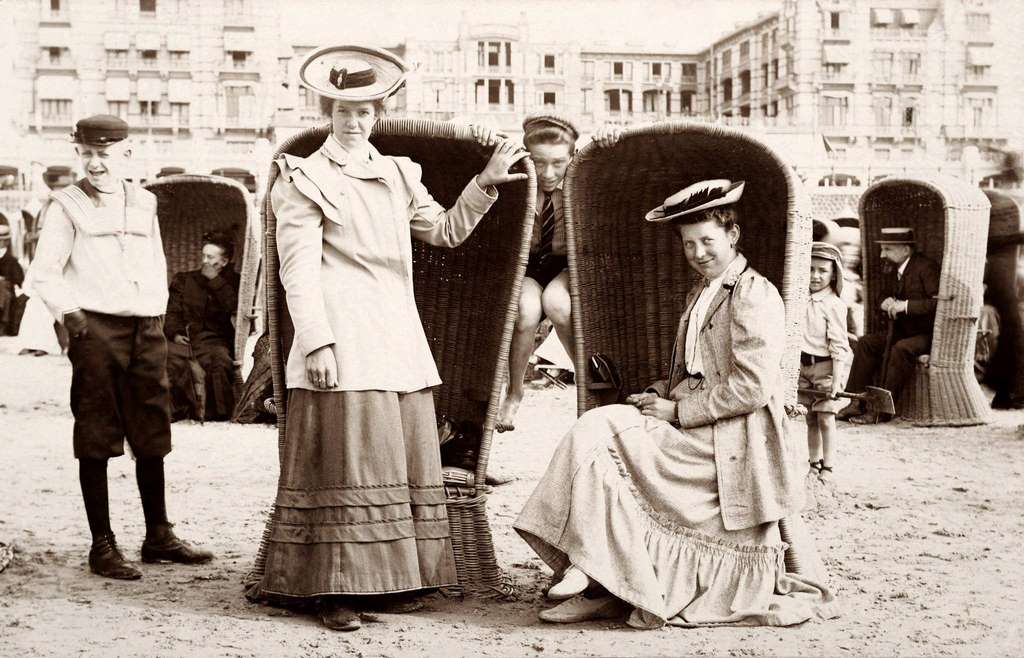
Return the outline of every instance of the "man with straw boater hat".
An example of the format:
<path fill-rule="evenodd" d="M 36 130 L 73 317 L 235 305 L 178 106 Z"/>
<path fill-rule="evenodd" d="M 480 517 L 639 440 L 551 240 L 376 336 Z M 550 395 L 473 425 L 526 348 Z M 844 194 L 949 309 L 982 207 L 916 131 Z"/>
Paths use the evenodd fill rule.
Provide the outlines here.
<path fill-rule="evenodd" d="M 846 392 L 861 394 L 876 376 L 882 387 L 890 391 L 896 402 L 913 373 L 918 356 L 930 352 L 939 289 L 940 269 L 935 262 L 917 251 L 914 229 L 905 227 L 882 228 L 878 242 L 883 267 L 888 275 L 883 281 L 883 300 L 879 308 L 889 317 L 890 325 L 887 331 L 864 335 L 857 342 Z M 891 414 L 865 413 L 860 402 L 855 400 L 837 415 L 859 425 L 892 420 Z"/>
<path fill-rule="evenodd" d="M 132 154 L 128 137 L 129 125 L 116 116 L 96 115 L 78 121 L 72 139 L 86 177 L 54 193 L 44 210 L 45 221 L 29 274 L 34 290 L 71 336 L 67 354 L 73 367 L 70 397 L 74 418 L 73 443 L 92 541 L 88 564 L 92 572 L 108 578 L 134 580 L 143 574 L 122 555 L 110 525 L 107 478 L 107 461 L 123 454 L 126 439 L 136 460 L 136 476 L 146 524 L 146 536 L 141 548 L 142 561 L 199 564 L 211 561 L 212 553 L 195 549 L 175 536 L 168 521 L 165 504 L 164 458 L 171 450 L 166 364 L 167 347 L 162 328 L 168 296 L 166 265 L 153 194 L 124 180 Z"/>

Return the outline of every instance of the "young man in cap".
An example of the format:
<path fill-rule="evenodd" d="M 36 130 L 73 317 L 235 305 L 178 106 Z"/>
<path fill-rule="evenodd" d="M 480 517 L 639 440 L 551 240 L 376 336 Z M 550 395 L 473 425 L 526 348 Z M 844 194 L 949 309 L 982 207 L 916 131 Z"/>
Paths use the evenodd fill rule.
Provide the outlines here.
<path fill-rule="evenodd" d="M 166 364 L 167 344 L 162 330 L 168 295 L 167 276 L 154 195 L 123 180 L 131 157 L 127 124 L 116 116 L 98 115 L 79 120 L 72 136 L 86 178 L 54 193 L 44 211 L 45 220 L 30 274 L 35 292 L 71 334 L 68 355 L 72 365 L 71 406 L 75 419 L 73 435 L 74 454 L 79 460 L 80 483 L 92 537 L 89 564 L 92 572 L 110 578 L 134 580 L 142 573 L 121 554 L 110 526 L 106 470 L 108 458 L 122 455 L 126 438 L 136 459 L 136 473 L 147 529 L 141 552 L 143 562 L 167 561 L 199 565 L 213 559 L 211 553 L 196 550 L 176 537 L 166 517 L 163 458 L 171 451 Z"/>
<path fill-rule="evenodd" d="M 496 427 L 499 432 L 513 431 L 515 418 L 524 394 L 524 378 L 534 346 L 536 331 L 545 316 L 551 319 L 556 335 L 571 358 L 574 352 L 574 333 L 572 328 L 562 189 L 563 179 L 574 154 L 579 133 L 569 119 L 549 112 L 529 114 L 523 122 L 523 142 L 535 167 L 538 185 L 535 217 L 529 258 L 520 296 L 518 316 L 510 348 L 507 390 Z"/>
<path fill-rule="evenodd" d="M 891 341 L 887 331 L 864 335 L 857 343 L 847 388 L 847 392 L 860 393 L 869 385 L 883 363 L 887 363 L 882 384 L 896 401 L 913 372 L 917 357 L 930 351 L 939 288 L 940 268 L 935 262 L 915 250 L 916 241 L 912 227 L 882 228 L 879 243 L 882 261 L 892 274 L 883 287 L 885 297 L 880 306 L 892 323 Z M 839 413 L 838 417 L 860 425 L 876 422 L 875 414 L 865 413 L 859 401 L 854 401 Z M 879 414 L 876 419 L 884 423 L 892 419 L 889 414 Z"/>

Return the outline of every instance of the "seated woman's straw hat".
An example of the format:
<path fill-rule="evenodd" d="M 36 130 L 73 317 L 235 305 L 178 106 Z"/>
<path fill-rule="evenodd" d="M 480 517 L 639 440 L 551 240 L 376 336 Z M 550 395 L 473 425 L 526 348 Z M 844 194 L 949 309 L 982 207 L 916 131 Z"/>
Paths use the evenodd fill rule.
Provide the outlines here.
<path fill-rule="evenodd" d="M 371 101 L 385 98 L 397 92 L 403 86 L 408 68 L 399 57 L 386 50 L 365 46 L 342 45 L 321 48 L 311 53 L 302 64 L 299 71 L 299 80 L 302 85 L 321 96 L 348 101 Z"/>

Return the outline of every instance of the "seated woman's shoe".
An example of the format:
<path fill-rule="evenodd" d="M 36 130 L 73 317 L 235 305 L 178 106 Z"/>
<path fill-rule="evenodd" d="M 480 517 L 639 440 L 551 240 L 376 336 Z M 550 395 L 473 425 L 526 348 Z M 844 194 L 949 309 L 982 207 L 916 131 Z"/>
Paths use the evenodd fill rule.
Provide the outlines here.
<path fill-rule="evenodd" d="M 562 579 L 548 590 L 547 598 L 553 600 L 562 600 L 569 599 L 583 593 L 592 582 L 590 578 L 578 568 L 573 565 L 566 569 Z"/>
<path fill-rule="evenodd" d="M 552 608 L 541 611 L 537 616 L 543 621 L 554 623 L 575 623 L 587 621 L 618 618 L 624 616 L 627 608 L 626 604 L 615 597 L 610 595 L 594 598 L 587 598 L 581 594 L 573 597 Z"/>
<path fill-rule="evenodd" d="M 211 562 L 214 555 L 210 552 L 194 548 L 176 536 L 171 529 L 173 524 L 160 524 L 152 533 L 148 533 L 141 547 L 141 558 L 144 563 L 153 563 L 162 561 L 196 565 Z"/>
<path fill-rule="evenodd" d="M 339 604 L 329 603 L 321 606 L 318 612 L 319 618 L 323 626 L 331 630 L 346 632 L 350 632 L 360 629 L 362 623 L 359 614 L 353 609 L 347 606 Z"/>
<path fill-rule="evenodd" d="M 118 548 L 113 534 L 107 534 L 94 539 L 89 555 L 89 567 L 92 572 L 103 577 L 126 580 L 136 580 L 142 577 L 142 573 L 126 560 Z"/>

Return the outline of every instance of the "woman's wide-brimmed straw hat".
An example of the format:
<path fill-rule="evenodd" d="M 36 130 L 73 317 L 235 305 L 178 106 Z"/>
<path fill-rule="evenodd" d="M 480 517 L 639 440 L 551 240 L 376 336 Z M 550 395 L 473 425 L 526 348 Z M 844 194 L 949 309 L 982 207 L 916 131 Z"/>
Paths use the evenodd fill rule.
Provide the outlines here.
<path fill-rule="evenodd" d="M 302 64 L 299 71 L 299 80 L 302 85 L 321 96 L 348 101 L 371 101 L 386 98 L 397 92 L 403 86 L 408 68 L 401 58 L 386 50 L 366 46 L 340 45 L 321 48 L 311 53 Z"/>
<path fill-rule="evenodd" d="M 745 183 L 744 181 L 733 182 L 727 179 L 712 179 L 695 183 L 666 198 L 663 204 L 653 209 L 644 216 L 646 220 L 652 222 L 664 222 L 673 220 L 686 221 L 679 218 L 716 207 L 733 204 L 741 198 Z"/>

